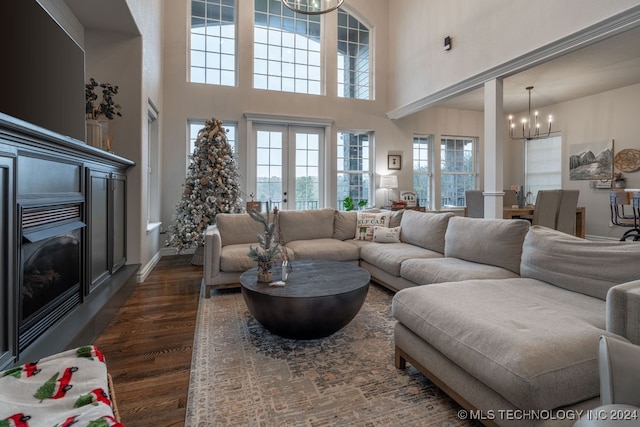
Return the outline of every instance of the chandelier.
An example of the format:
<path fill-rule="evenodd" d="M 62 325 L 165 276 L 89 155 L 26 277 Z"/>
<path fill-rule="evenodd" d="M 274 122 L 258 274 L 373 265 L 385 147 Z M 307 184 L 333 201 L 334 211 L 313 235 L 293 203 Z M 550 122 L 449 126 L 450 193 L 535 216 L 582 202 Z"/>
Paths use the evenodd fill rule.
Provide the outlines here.
<path fill-rule="evenodd" d="M 308 15 L 318 15 L 330 12 L 340 7 L 345 0 L 282 0 L 282 2 L 286 7 L 295 12 Z"/>
<path fill-rule="evenodd" d="M 541 128 L 542 124 L 538 116 L 538 111 L 535 111 L 532 118 L 531 107 L 531 90 L 535 87 L 529 86 L 525 88 L 528 92 L 528 115 L 521 119 L 522 133 L 520 137 L 519 126 L 516 130 L 516 124 L 512 115 L 508 116 L 509 124 L 509 135 L 511 139 L 520 141 L 525 140 L 533 140 L 547 138 L 556 133 L 559 131 L 552 132 L 551 128 L 553 119 L 552 115 L 549 115 L 547 124 L 541 133 Z"/>

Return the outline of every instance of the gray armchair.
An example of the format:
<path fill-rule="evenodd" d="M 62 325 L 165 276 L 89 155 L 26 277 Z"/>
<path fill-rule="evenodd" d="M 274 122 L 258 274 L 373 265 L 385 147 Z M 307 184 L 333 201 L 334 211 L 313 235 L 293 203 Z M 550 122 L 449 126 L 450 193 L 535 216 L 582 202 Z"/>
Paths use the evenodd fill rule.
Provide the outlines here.
<path fill-rule="evenodd" d="M 640 346 L 613 338 L 601 336 L 599 346 L 599 358 L 600 396 L 602 406 L 596 408 L 590 411 L 577 422 L 573 427 L 617 427 L 636 426 L 640 425 Z"/>

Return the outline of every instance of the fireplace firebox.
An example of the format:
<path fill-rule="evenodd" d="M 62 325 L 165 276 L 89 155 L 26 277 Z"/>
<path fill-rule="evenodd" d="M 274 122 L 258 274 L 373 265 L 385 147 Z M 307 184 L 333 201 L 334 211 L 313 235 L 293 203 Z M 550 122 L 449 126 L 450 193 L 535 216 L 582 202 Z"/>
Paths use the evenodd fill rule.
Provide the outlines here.
<path fill-rule="evenodd" d="M 81 302 L 82 246 L 82 229 L 85 225 L 80 219 L 81 205 L 55 206 L 46 208 L 24 209 L 21 216 L 22 221 L 21 268 L 20 282 L 21 286 L 18 346 L 20 350 L 24 349 L 45 331 L 68 313 Z"/>

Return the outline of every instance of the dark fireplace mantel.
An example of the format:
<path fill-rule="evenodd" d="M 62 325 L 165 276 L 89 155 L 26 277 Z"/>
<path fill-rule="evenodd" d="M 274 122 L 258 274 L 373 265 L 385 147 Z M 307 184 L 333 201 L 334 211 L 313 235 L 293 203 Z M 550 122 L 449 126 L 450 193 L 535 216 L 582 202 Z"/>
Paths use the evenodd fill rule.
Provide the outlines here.
<path fill-rule="evenodd" d="M 0 312 L 7 315 L 0 316 L 0 369 L 26 360 L 37 359 L 66 348 L 73 340 L 90 338 L 95 330 L 96 316 L 112 302 L 130 280 L 138 266 L 126 266 L 126 174 L 134 162 L 90 146 L 84 143 L 0 113 Z"/>

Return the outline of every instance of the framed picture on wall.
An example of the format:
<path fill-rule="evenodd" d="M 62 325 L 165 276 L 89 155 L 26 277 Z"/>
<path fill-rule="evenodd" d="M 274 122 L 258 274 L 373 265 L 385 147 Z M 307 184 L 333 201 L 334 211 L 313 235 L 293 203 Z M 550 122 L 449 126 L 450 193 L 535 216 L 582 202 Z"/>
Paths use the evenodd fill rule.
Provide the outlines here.
<path fill-rule="evenodd" d="M 388 169 L 391 170 L 400 170 L 401 168 L 401 155 L 388 155 Z"/>

